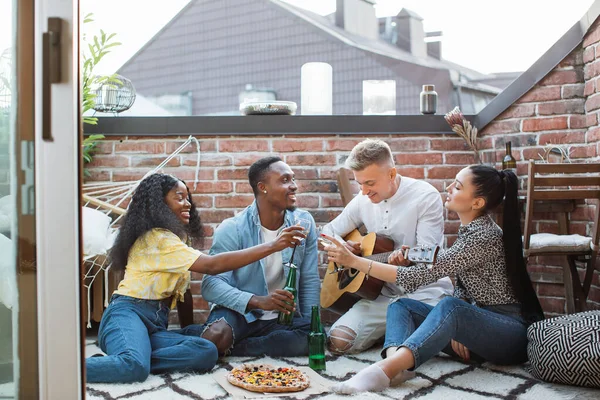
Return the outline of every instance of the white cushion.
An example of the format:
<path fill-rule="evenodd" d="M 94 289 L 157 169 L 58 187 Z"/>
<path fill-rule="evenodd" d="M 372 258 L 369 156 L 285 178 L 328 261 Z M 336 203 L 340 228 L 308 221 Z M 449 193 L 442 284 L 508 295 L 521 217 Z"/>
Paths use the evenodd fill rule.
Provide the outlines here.
<path fill-rule="evenodd" d="M 82 211 L 84 256 L 92 256 L 104 254 L 112 247 L 115 237 L 115 230 L 111 229 L 110 225 L 112 221 L 110 217 L 98 210 L 83 206 Z"/>
<path fill-rule="evenodd" d="M 7 308 L 11 309 L 16 302 L 17 298 L 16 277 L 16 266 L 15 268 L 16 259 L 14 255 L 14 243 L 4 235 L 0 234 L 0 302 L 4 304 Z"/>
<path fill-rule="evenodd" d="M 8 195 L 0 198 L 0 232 L 8 233 L 11 229 L 11 224 L 13 216 L 14 210 L 13 197 L 10 195 Z"/>
<path fill-rule="evenodd" d="M 583 236 L 577 234 L 569 235 L 561 235 L 545 233 L 540 233 L 538 234 L 532 234 L 530 238 L 530 244 L 528 254 L 544 253 L 549 252 L 582 252 L 589 251 L 591 247 L 592 238 Z"/>

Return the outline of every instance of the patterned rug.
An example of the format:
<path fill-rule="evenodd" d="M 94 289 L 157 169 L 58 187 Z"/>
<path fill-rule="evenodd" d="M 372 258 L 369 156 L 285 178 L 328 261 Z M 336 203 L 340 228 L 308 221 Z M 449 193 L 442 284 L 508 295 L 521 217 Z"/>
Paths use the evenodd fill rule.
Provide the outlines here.
<path fill-rule="evenodd" d="M 318 399 L 330 400 L 354 398 L 359 399 L 440 399 L 481 400 L 485 399 L 558 400 L 568 399 L 587 400 L 600 400 L 600 390 L 550 384 L 538 381 L 526 372 L 523 366 L 505 367 L 497 366 L 486 363 L 481 365 L 465 364 L 443 356 L 439 356 L 427 362 L 417 370 L 416 377 L 396 387 L 390 388 L 380 393 L 366 393 L 350 397 L 328 393 L 305 397 L 300 393 L 275 399 Z M 233 399 L 213 380 L 212 375 L 224 369 L 229 370 L 238 363 L 251 362 L 268 363 L 274 365 L 308 366 L 308 358 L 249 358 L 229 357 L 221 360 L 211 373 L 203 374 L 181 373 L 157 375 L 151 375 L 144 383 L 128 384 L 87 384 L 87 400 L 114 400 L 118 399 L 141 400 L 220 400 Z M 347 379 L 363 368 L 380 359 L 378 350 L 371 350 L 360 354 L 349 356 L 337 356 L 329 354 L 327 358 L 327 370 L 321 375 L 332 383 Z M 88 356 L 101 352 L 93 341 L 88 341 L 86 352 Z M 266 399 L 275 397 L 260 397 Z"/>

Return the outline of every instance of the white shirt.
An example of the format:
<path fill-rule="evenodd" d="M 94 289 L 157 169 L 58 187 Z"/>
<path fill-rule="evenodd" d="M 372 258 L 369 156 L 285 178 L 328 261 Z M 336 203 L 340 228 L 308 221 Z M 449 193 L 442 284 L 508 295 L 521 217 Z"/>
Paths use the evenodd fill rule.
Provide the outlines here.
<path fill-rule="evenodd" d="M 269 295 L 277 289 L 283 289 L 286 282 L 286 277 L 283 268 L 281 252 L 275 252 L 263 259 L 263 270 L 268 289 Z M 275 240 L 281 229 L 273 231 L 261 226 L 263 241 L 265 243 Z M 270 320 L 278 317 L 278 311 L 274 311 L 264 311 L 262 316 L 259 318 L 262 320 Z"/>
<path fill-rule="evenodd" d="M 375 204 L 365 195 L 361 193 L 357 194 L 337 217 L 323 229 L 327 232 L 343 237 L 363 224 L 367 231 L 393 239 L 396 250 L 403 245 L 411 246 L 422 245 L 442 245 L 444 225 L 443 212 L 443 206 L 440 194 L 432 185 L 426 182 L 407 177 L 401 177 L 399 188 L 392 197 Z M 429 299 L 436 299 L 453 293 L 453 287 L 449 278 L 445 277 L 432 284 L 423 286 L 414 292 L 405 295 L 410 298 L 421 301 Z M 391 297 L 404 294 L 401 288 L 391 283 L 386 283 L 382 292 L 382 296 Z"/>

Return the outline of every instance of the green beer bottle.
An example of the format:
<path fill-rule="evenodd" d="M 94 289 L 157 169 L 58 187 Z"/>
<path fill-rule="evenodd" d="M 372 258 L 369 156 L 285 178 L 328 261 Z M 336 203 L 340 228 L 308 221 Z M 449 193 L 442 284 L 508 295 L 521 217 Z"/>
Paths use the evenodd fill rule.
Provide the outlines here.
<path fill-rule="evenodd" d="M 325 351 L 326 337 L 320 321 L 320 315 L 319 306 L 313 305 L 311 313 L 311 325 L 310 332 L 308 336 L 309 356 L 309 367 L 316 371 L 321 371 L 326 369 Z"/>
<path fill-rule="evenodd" d="M 297 297 L 296 280 L 296 272 L 297 268 L 294 264 L 290 264 L 290 269 L 287 278 L 285 286 L 283 289 L 293 294 L 294 303 L 295 305 Z M 286 314 L 282 312 L 279 312 L 278 323 L 282 325 L 292 325 L 293 316 L 293 312 Z"/>

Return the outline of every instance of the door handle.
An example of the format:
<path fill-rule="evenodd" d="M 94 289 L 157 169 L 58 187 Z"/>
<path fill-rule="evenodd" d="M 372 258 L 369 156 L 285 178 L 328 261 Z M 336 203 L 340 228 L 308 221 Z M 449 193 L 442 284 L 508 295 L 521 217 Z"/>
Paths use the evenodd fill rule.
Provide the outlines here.
<path fill-rule="evenodd" d="M 48 19 L 48 31 L 43 34 L 42 42 L 43 48 L 42 96 L 42 139 L 46 141 L 53 141 L 51 126 L 51 114 L 52 110 L 51 97 L 51 86 L 52 84 L 61 82 L 61 44 L 62 22 L 61 18 L 52 17 Z"/>

